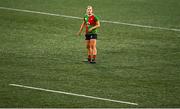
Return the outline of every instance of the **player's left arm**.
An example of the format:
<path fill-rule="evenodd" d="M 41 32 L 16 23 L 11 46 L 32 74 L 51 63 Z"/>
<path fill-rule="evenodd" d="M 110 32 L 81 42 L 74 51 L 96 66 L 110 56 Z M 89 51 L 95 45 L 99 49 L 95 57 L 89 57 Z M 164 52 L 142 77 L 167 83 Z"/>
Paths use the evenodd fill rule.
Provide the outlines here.
<path fill-rule="evenodd" d="M 93 31 L 92 30 L 100 27 L 100 21 L 98 19 L 96 22 L 96 25 L 89 29 L 89 32 Z"/>
<path fill-rule="evenodd" d="M 78 37 L 82 32 L 83 29 L 85 25 L 85 21 L 83 20 L 82 24 L 81 24 L 79 32 L 77 33 Z"/>

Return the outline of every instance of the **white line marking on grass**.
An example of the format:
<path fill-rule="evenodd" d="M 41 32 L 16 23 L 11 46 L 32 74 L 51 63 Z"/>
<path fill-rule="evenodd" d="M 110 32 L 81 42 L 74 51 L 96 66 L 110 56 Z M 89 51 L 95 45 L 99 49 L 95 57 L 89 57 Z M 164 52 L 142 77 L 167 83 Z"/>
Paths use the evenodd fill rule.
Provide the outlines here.
<path fill-rule="evenodd" d="M 171 28 L 159 27 L 151 26 L 136 24 L 122 22 L 112 21 L 105 20 L 101 20 L 101 22 L 114 24 L 118 24 L 122 25 L 131 26 L 144 28 L 157 29 L 164 30 L 173 31 L 180 32 L 180 29 Z M 0 9 L 9 10 L 23 12 L 31 13 L 40 14 L 53 16 L 62 17 L 76 19 L 83 19 L 80 17 L 70 16 L 66 15 L 56 14 L 44 12 L 33 11 L 29 10 L 17 9 L 14 8 L 0 7 Z"/>
<path fill-rule="evenodd" d="M 50 13 L 45 12 L 41 12 L 28 10 L 19 9 L 11 8 L 4 7 L 0 7 L 0 9 L 9 10 L 21 12 L 32 13 L 46 15 L 54 16 L 61 17 L 69 18 L 76 19 L 81 19 L 83 18 L 72 16 L 63 15 Z"/>
<path fill-rule="evenodd" d="M 120 22 L 110 21 L 102 20 L 101 22 L 111 23 L 115 24 L 119 24 L 124 25 L 138 27 L 145 28 L 156 29 L 165 30 L 172 31 L 176 31 L 180 32 L 180 29 L 169 28 L 161 27 L 157 27 L 144 25 L 136 24 L 128 23 Z"/>
<path fill-rule="evenodd" d="M 85 95 L 73 93 L 66 92 L 53 90 L 41 88 L 34 87 L 22 85 L 16 84 L 8 84 L 11 86 L 19 87 L 24 88 L 37 90 L 49 92 L 55 93 L 59 93 L 62 94 L 75 96 L 89 98 L 99 100 L 108 101 L 113 102 L 126 104 L 133 105 L 139 105 L 137 103 L 127 102 L 123 101 L 115 100 L 104 98 L 97 97 Z"/>

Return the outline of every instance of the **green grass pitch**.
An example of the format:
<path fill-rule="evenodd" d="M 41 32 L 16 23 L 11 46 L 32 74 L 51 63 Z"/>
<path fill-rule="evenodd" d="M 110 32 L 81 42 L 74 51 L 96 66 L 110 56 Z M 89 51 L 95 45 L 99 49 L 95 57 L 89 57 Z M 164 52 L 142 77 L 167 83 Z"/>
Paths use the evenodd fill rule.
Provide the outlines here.
<path fill-rule="evenodd" d="M 79 37 L 75 36 L 79 29 L 82 20 L 22 12 L 0 9 L 0 108 L 7 108 L 15 107 L 19 108 L 24 107 L 41 108 L 39 107 L 54 108 L 71 107 L 86 108 L 90 107 L 97 108 L 117 108 L 154 107 L 163 108 L 180 107 L 180 32 L 167 30 L 144 28 L 108 23 L 101 23 L 101 27 L 99 31 L 97 43 L 98 54 L 97 59 L 97 64 L 89 64 L 83 62 L 87 53 L 84 40 L 84 36 Z M 0 0 L 0 7 L 5 7 L 18 9 L 22 9 L 73 16 L 79 17 L 83 17 L 87 5 L 93 5 L 95 14 L 99 16 L 101 20 L 105 20 L 152 26 L 157 27 L 171 28 L 180 29 L 180 14 L 179 10 L 180 4 L 180 0 Z M 98 97 L 138 103 L 139 105 L 135 106 L 126 104 L 110 102 L 81 97 L 60 94 L 41 91 L 10 86 L 9 84 L 19 84 L 69 92 Z"/>

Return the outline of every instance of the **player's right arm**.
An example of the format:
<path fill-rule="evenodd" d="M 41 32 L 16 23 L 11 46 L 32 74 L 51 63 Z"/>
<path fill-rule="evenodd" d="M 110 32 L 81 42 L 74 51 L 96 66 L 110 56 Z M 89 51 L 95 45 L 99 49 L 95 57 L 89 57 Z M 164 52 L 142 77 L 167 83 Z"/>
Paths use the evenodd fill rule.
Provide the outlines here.
<path fill-rule="evenodd" d="M 81 35 L 83 29 L 85 25 L 85 22 L 84 19 L 81 25 L 78 33 L 77 34 L 78 36 Z"/>

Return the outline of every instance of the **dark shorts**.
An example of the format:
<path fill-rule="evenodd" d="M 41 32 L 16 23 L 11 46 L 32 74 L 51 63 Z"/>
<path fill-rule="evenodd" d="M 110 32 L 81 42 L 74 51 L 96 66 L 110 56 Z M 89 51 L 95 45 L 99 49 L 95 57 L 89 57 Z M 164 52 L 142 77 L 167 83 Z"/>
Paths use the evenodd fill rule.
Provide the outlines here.
<path fill-rule="evenodd" d="M 97 39 L 97 34 L 86 34 L 85 36 L 85 40 Z"/>

